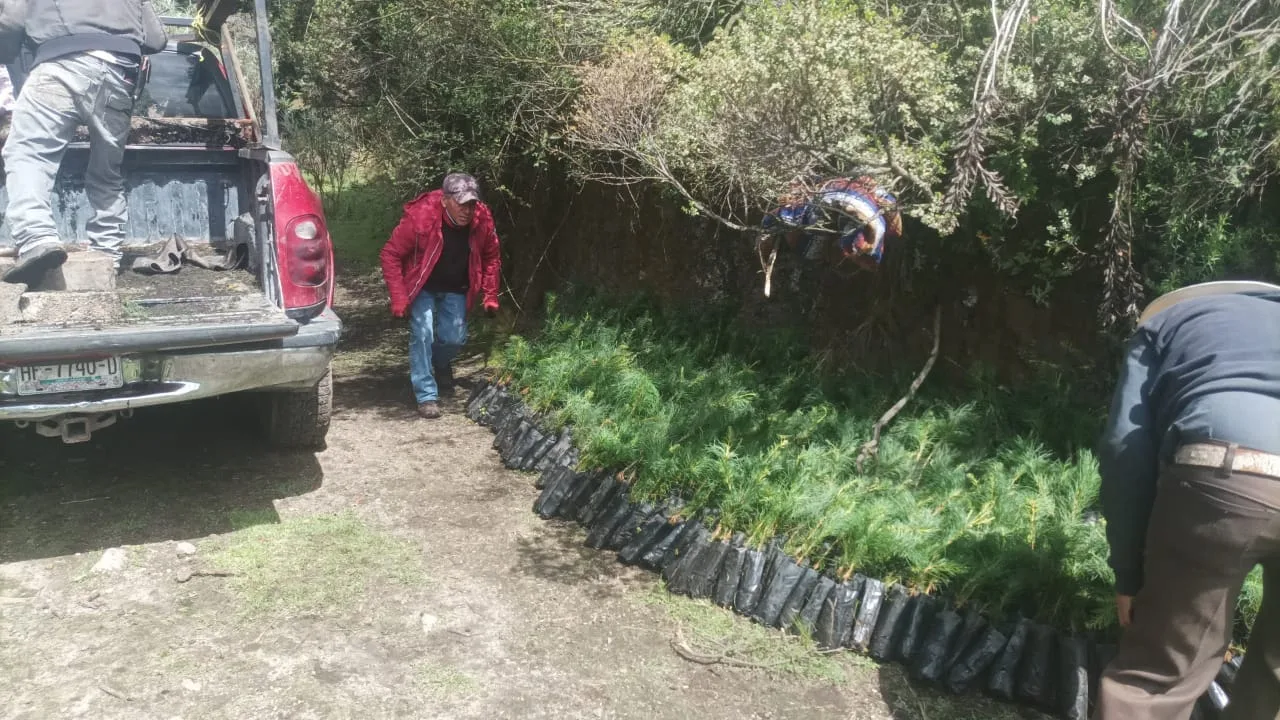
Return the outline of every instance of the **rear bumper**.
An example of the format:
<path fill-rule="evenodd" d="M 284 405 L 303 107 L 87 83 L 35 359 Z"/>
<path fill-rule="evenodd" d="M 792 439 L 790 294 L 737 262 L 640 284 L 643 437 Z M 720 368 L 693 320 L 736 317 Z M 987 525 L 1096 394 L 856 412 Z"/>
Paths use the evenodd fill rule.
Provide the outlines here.
<path fill-rule="evenodd" d="M 33 397 L 17 397 L 11 370 L 0 369 L 0 421 L 38 421 L 70 414 L 97 414 L 123 411 L 256 390 L 303 390 L 315 386 L 327 372 L 342 329 L 340 319 L 329 309 L 298 329 L 298 333 L 285 338 L 260 343 L 168 351 L 137 352 L 121 356 L 126 386 L 116 390 Z"/>

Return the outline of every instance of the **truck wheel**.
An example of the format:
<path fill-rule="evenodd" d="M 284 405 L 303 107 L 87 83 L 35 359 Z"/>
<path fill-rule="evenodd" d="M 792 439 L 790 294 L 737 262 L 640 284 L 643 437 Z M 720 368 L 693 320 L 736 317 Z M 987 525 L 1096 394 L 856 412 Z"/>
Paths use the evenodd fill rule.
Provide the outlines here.
<path fill-rule="evenodd" d="M 329 428 L 332 408 L 332 372 L 330 368 L 314 389 L 303 391 L 284 391 L 268 393 L 265 399 L 264 417 L 268 443 L 273 447 L 282 449 L 323 450 L 326 446 L 325 439 Z"/>

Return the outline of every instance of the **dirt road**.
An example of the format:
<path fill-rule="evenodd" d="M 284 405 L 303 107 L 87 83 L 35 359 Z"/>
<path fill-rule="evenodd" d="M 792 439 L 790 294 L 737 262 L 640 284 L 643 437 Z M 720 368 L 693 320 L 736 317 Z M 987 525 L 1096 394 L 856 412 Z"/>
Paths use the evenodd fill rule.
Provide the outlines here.
<path fill-rule="evenodd" d="M 142 413 L 83 446 L 67 446 L 9 428 L 0 430 L 0 718 L 481 718 L 1000 718 L 1020 715 L 976 700 L 957 703 L 904 683 L 899 672 L 847 657 L 824 657 L 797 640 L 765 631 L 725 612 L 665 595 L 652 575 L 623 568 L 610 555 L 585 549 L 579 528 L 540 521 L 529 511 L 535 495 L 530 476 L 504 470 L 490 446 L 493 437 L 455 412 L 434 423 L 418 420 L 408 399 L 400 327 L 386 321 L 375 282 L 348 286 L 339 307 L 350 327 L 338 365 L 337 407 L 328 450 L 314 455 L 276 455 L 258 444 L 246 403 L 237 399 Z M 728 655 L 759 668 L 689 662 L 672 649 L 679 643 L 708 656 Z"/>

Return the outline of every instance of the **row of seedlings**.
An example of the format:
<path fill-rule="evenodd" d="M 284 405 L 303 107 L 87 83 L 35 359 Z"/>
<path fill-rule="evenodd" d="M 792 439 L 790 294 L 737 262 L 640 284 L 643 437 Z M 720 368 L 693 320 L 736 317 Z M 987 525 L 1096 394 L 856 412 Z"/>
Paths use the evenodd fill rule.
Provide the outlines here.
<path fill-rule="evenodd" d="M 603 469 L 582 470 L 570 429 L 548 432 L 545 420 L 526 407 L 519 394 L 499 384 L 484 384 L 474 389 L 466 405 L 466 416 L 496 433 L 493 445 L 508 468 L 539 473 L 534 485 L 541 491 L 532 509 L 541 517 L 577 521 L 587 530 L 586 546 L 617 553 L 618 561 L 661 574 L 670 592 L 710 600 L 768 627 L 807 633 L 826 649 L 847 648 L 882 662 L 900 662 L 911 677 L 961 695 L 976 689 L 1002 700 L 1027 705 L 1069 720 L 1085 720 L 1092 711 L 1102 670 L 1115 654 L 1115 646 L 1017 617 L 994 622 L 975 610 L 963 610 L 939 598 L 865 576 L 833 577 L 785 554 L 781 537 L 761 549 L 746 546 L 744 534 L 717 534 L 714 516 L 684 517 L 678 497 L 658 504 L 633 501 L 621 473 Z M 1192 718 L 1216 719 L 1224 708 L 1242 657 L 1236 656 L 1225 662 L 1215 682 L 1198 703 Z"/>

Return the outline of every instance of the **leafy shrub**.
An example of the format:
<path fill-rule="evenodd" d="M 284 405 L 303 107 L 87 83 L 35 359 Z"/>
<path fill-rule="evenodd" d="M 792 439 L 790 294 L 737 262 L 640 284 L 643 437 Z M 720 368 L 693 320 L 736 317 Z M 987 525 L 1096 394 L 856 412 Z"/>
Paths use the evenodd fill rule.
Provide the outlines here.
<path fill-rule="evenodd" d="M 745 3 L 738 0 L 552 0 L 546 1 L 312 0 L 271 3 L 282 106 L 290 108 L 292 145 L 315 176 L 339 182 L 348 163 L 332 153 L 345 149 L 392 175 L 402 195 L 436 182 L 448 170 L 467 168 L 500 193 L 516 196 L 545 179 L 558 184 L 567 164 L 594 181 L 663 184 L 696 211 L 750 229 L 793 177 L 866 171 L 890 186 L 924 227 L 913 231 L 913 267 L 952 267 L 960 257 L 989 265 L 1007 284 L 1044 304 L 1116 298 L 1098 306 L 1103 317 L 1130 315 L 1147 295 L 1187 282 L 1238 275 L 1277 277 L 1277 222 L 1262 191 L 1280 166 L 1280 93 L 1277 30 L 1258 5 L 1197 0 L 1182 13 L 1167 13 L 1160 3 L 1119 3 L 1100 16 L 1094 0 L 1036 0 L 1006 4 L 995 16 L 989 2 L 819 0 Z M 1163 53 L 1117 26 L 1119 17 L 1184 47 Z"/>

